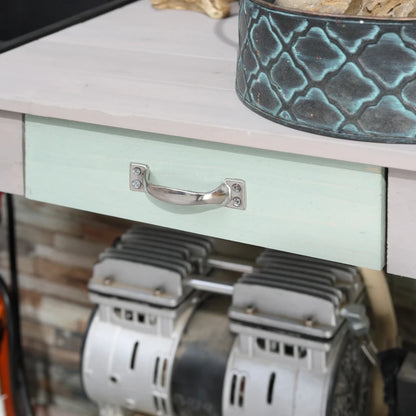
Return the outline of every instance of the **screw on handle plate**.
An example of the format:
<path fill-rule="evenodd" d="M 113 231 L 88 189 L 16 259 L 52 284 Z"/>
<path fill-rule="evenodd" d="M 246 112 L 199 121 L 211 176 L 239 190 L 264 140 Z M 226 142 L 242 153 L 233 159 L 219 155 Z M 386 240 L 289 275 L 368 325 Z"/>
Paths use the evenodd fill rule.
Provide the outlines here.
<path fill-rule="evenodd" d="M 137 192 L 143 192 L 148 194 L 159 200 L 176 205 L 184 205 L 188 206 L 195 205 L 219 205 L 234 209 L 242 210 L 246 210 L 246 188 L 245 181 L 238 179 L 226 179 L 216 188 L 209 192 L 198 192 L 166 187 L 150 183 L 150 170 L 148 166 L 140 163 L 131 163 L 129 179 L 130 181 L 130 190 Z"/>

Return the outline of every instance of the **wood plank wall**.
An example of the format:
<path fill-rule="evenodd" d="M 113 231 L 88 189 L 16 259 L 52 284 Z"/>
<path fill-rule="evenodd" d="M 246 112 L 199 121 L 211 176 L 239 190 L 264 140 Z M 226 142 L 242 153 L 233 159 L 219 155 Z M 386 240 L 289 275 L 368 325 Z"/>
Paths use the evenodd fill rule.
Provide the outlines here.
<path fill-rule="evenodd" d="M 37 414 L 41 416 L 54 416 L 97 415 L 97 408 L 83 396 L 79 374 L 80 351 L 83 335 L 92 307 L 88 300 L 86 286 L 91 274 L 91 269 L 99 253 L 132 224 L 128 221 L 35 202 L 16 196 L 15 201 L 16 209 L 20 280 L 21 288 L 21 306 L 24 346 L 32 394 L 37 404 Z M 416 348 L 416 280 L 389 277 L 390 282 L 400 321 L 401 332 L 406 346 Z M 0 272 L 6 279 L 8 276 L 8 261 L 5 224 L 5 217 L 0 228 Z M 222 245 L 221 250 L 235 255 L 237 251 L 246 250 L 242 245 L 226 246 Z M 3 209 L 4 217 L 8 214 Z"/>
<path fill-rule="evenodd" d="M 44 416 L 97 415 L 97 410 L 83 395 L 79 374 L 80 351 L 83 334 L 89 318 L 92 307 L 88 300 L 86 286 L 98 254 L 132 224 L 126 221 L 34 202 L 18 197 L 15 201 L 16 210 L 18 246 L 18 263 L 20 275 L 23 340 L 32 395 L 36 398 L 38 414 Z M 4 217 L 0 232 L 0 274 L 8 278 L 8 259 L 5 228 L 6 222 Z"/>

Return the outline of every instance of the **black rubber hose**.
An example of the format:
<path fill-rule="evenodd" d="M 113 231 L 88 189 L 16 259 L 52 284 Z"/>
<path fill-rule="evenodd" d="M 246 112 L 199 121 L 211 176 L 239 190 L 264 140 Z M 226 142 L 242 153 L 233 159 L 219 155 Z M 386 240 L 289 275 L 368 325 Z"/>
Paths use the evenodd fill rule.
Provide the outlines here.
<path fill-rule="evenodd" d="M 13 196 L 6 193 L 6 199 L 8 218 L 8 243 L 9 253 L 10 285 L 9 293 L 10 301 L 10 311 L 8 311 L 8 318 L 11 344 L 10 351 L 13 351 L 12 365 L 15 367 L 12 369 L 13 375 L 14 396 L 16 411 L 19 416 L 33 416 L 33 411 L 30 402 L 28 387 L 25 370 L 24 357 L 21 340 L 20 317 L 20 312 L 19 308 L 20 302 L 17 263 L 16 235 L 15 230 L 15 214 Z"/>
<path fill-rule="evenodd" d="M 17 345 L 21 345 L 20 320 L 20 313 L 19 306 L 20 302 L 19 297 L 19 289 L 17 267 L 16 237 L 15 230 L 15 220 L 13 196 L 9 194 L 6 194 L 6 199 L 8 218 L 8 239 L 9 259 L 10 281 L 10 285 L 9 294 L 11 302 L 11 309 L 15 324 L 14 333 Z"/>

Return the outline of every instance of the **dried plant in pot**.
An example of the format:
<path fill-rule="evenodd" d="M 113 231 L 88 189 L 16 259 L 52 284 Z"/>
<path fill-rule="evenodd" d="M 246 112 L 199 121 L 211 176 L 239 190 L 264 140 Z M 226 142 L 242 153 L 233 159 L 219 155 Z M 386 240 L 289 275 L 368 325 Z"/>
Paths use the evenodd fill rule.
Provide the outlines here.
<path fill-rule="evenodd" d="M 412 18 L 352 16 L 294 10 L 280 7 L 262 0 L 241 0 L 239 28 L 239 54 L 237 68 L 236 90 L 242 101 L 251 109 L 265 117 L 287 126 L 323 135 L 355 140 L 394 143 L 416 143 L 416 20 Z"/>

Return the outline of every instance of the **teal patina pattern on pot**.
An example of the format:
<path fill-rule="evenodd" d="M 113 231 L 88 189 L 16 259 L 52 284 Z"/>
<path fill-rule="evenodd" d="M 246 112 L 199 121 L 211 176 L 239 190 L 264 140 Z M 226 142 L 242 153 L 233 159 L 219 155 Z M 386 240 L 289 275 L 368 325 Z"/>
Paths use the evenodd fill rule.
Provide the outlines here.
<path fill-rule="evenodd" d="M 356 140 L 397 143 L 416 143 L 416 19 L 379 19 L 324 15 L 285 10 L 261 0 L 241 0 L 239 28 L 239 53 L 236 86 L 239 97 L 250 108 L 265 117 L 288 126 L 320 134 Z"/>

